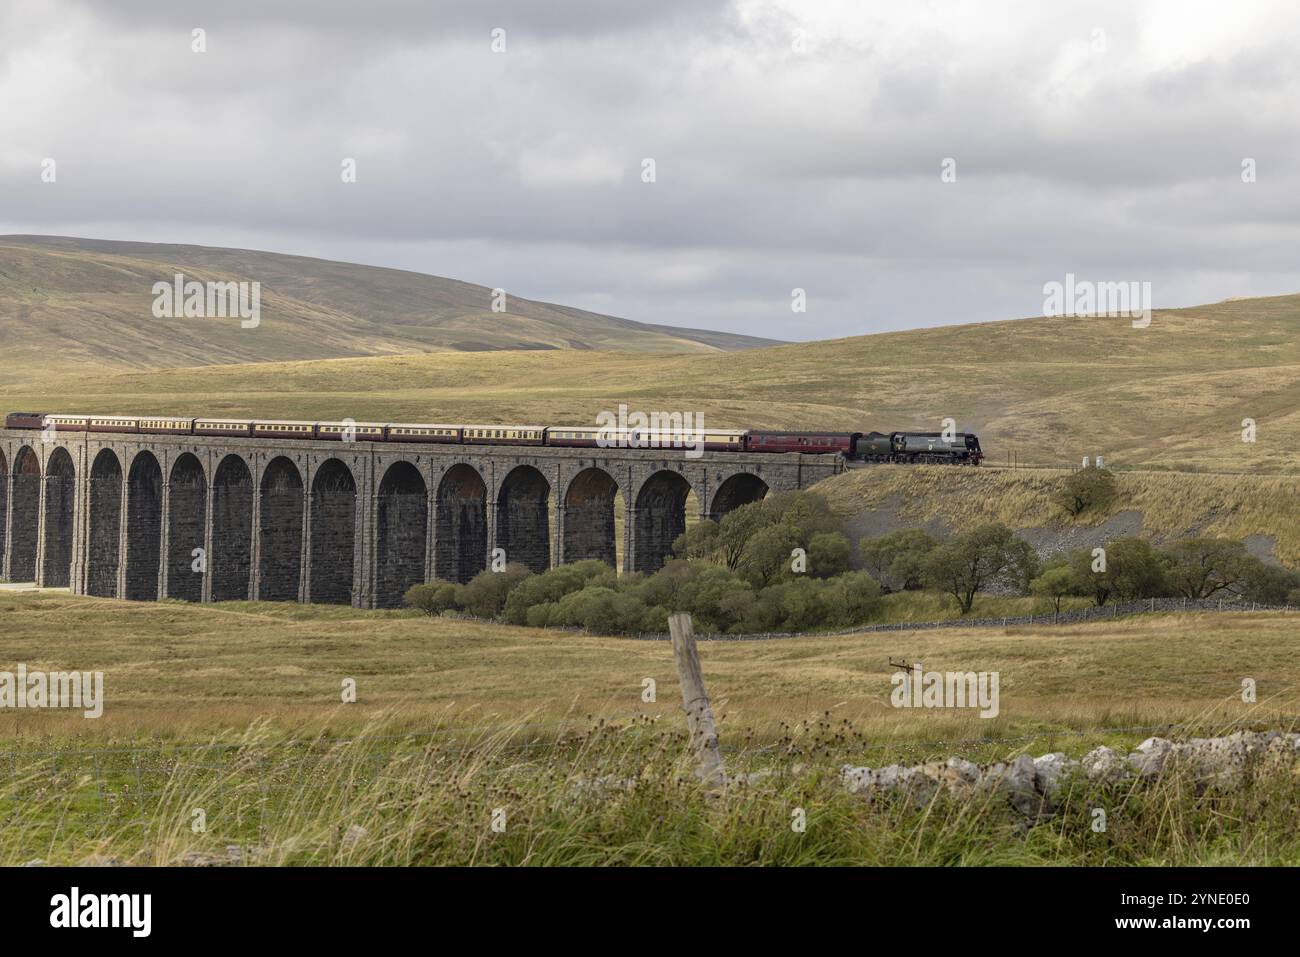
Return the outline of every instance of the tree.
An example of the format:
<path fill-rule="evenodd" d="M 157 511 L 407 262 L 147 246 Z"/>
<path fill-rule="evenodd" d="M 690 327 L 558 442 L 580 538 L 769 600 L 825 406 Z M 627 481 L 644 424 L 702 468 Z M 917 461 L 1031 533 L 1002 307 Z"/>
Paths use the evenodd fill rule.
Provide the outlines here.
<path fill-rule="evenodd" d="M 1065 558 L 1074 581 L 1075 594 L 1090 597 L 1098 607 L 1105 605 L 1115 591 L 1115 578 L 1116 570 L 1105 556 L 1097 554 L 1092 549 L 1084 548 L 1071 551 Z"/>
<path fill-rule="evenodd" d="M 1115 479 L 1111 471 L 1091 466 L 1071 473 L 1064 480 L 1061 487 L 1054 497 L 1056 502 L 1072 516 L 1076 517 L 1088 509 L 1103 509 L 1114 500 L 1117 492 Z"/>
<path fill-rule="evenodd" d="M 868 572 L 889 590 L 915 590 L 924 586 L 923 568 L 924 558 L 938 545 L 934 538 L 921 529 L 906 529 L 893 532 L 872 540 L 863 540 L 859 546 L 859 555 Z"/>
<path fill-rule="evenodd" d="M 1168 562 L 1147 540 L 1135 537 L 1124 537 L 1112 541 L 1105 546 L 1108 567 L 1113 571 L 1112 579 L 1114 592 L 1118 600 L 1125 601 L 1168 596 L 1171 591 L 1168 572 Z"/>
<path fill-rule="evenodd" d="M 737 568 L 748 576 L 758 585 L 763 585 L 777 579 L 784 578 L 790 569 L 794 549 L 802 546 L 799 530 L 783 522 L 763 528 L 750 538 L 743 549 Z"/>
<path fill-rule="evenodd" d="M 924 564 L 924 573 L 927 584 L 954 596 L 963 615 L 970 612 L 976 594 L 991 584 L 998 583 L 1024 589 L 1037 570 L 1037 558 L 1031 546 L 1017 537 L 1004 525 L 994 523 L 982 525 L 938 546 L 927 555 Z"/>
<path fill-rule="evenodd" d="M 1208 598 L 1221 591 L 1240 592 L 1252 571 L 1252 562 L 1258 561 L 1247 554 L 1243 542 L 1216 538 L 1196 538 L 1180 540 L 1162 550 L 1169 561 L 1169 581 L 1175 592 L 1193 600 Z"/>
<path fill-rule="evenodd" d="M 1062 600 L 1066 597 L 1077 595 L 1080 591 L 1074 570 L 1067 565 L 1056 565 L 1045 569 L 1030 585 L 1030 591 L 1035 595 L 1046 599 L 1052 603 L 1056 616 L 1060 614 Z"/>

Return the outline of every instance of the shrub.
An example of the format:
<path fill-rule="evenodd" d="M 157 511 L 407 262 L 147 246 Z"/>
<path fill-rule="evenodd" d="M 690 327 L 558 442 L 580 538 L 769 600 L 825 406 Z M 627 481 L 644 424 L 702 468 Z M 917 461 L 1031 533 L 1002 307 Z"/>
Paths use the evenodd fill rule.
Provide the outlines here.
<path fill-rule="evenodd" d="M 1245 578 L 1241 591 L 1242 600 L 1264 604 L 1290 604 L 1292 594 L 1300 585 L 1300 574 L 1282 567 L 1268 564 L 1252 557 L 1247 561 Z"/>
<path fill-rule="evenodd" d="M 482 571 L 461 589 L 461 604 L 464 610 L 475 617 L 494 618 L 501 614 L 511 591 L 534 573 L 521 564 L 511 563 L 498 573 L 489 569 Z"/>
<path fill-rule="evenodd" d="M 840 532 L 821 532 L 812 536 L 807 547 L 807 573 L 815 578 L 828 579 L 842 574 L 850 569 L 852 546 L 848 539 Z"/>
<path fill-rule="evenodd" d="M 435 616 L 445 611 L 461 608 L 461 586 L 455 583 L 437 580 L 430 583 L 412 585 L 403 596 L 406 606 L 418 609 L 428 615 Z"/>
<path fill-rule="evenodd" d="M 591 584 L 601 584 L 611 588 L 617 584 L 615 570 L 599 560 L 586 560 L 580 562 L 558 566 L 543 573 L 525 578 L 510 590 L 503 609 L 504 620 L 512 624 L 527 624 L 527 610 L 536 605 L 557 602 L 567 594 L 581 590 Z"/>
<path fill-rule="evenodd" d="M 1074 472 L 1065 478 L 1060 489 L 1055 496 L 1055 501 L 1069 514 L 1076 517 L 1085 511 L 1092 509 L 1104 509 L 1115 499 L 1117 491 L 1114 476 L 1109 470 L 1093 467 L 1089 467 Z"/>
<path fill-rule="evenodd" d="M 923 566 L 925 558 L 938 544 L 934 538 L 921 529 L 907 529 L 894 532 L 872 540 L 863 540 L 859 545 L 859 554 L 867 570 L 888 590 L 918 590 L 924 586 Z"/>
<path fill-rule="evenodd" d="M 882 607 L 880 586 L 868 573 L 860 571 L 848 571 L 826 581 L 822 588 L 823 625 L 834 627 L 845 627 L 864 623 L 878 615 Z"/>

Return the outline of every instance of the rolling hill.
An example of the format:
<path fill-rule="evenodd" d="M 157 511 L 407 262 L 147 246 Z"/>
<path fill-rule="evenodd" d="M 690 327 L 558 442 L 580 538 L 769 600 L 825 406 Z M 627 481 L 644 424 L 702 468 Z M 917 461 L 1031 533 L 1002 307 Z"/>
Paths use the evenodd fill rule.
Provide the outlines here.
<path fill-rule="evenodd" d="M 413 272 L 247 250 L 35 236 L 0 236 L 0 337 L 8 370 L 25 367 L 117 370 L 400 354 L 438 350 L 479 351 L 499 350 L 606 349 L 666 352 L 710 352 L 770 345 L 773 341 L 729 334 L 651 325 L 508 295 L 506 313 L 493 313 L 490 288 Z M 261 283 L 261 324 L 255 329 L 241 329 L 237 320 L 153 317 L 153 283 L 172 280 L 177 272 L 197 281 L 257 281 Z M 0 369 L 1 381 L 13 381 L 13 372 Z"/>
<path fill-rule="evenodd" d="M 39 383 L 0 387 L 0 406 L 141 413 L 164 411 L 419 421 L 592 422 L 597 412 L 627 402 L 634 409 L 700 412 L 709 425 L 744 427 L 815 427 L 851 430 L 938 429 L 944 416 L 979 434 L 990 462 L 1067 466 L 1099 452 L 1115 467 L 1300 473 L 1300 296 L 1291 295 L 1156 312 L 1149 328 L 1135 330 L 1125 318 L 1039 318 L 918 330 L 729 353 L 658 355 L 573 350 L 476 353 L 456 352 L 304 362 L 279 362 L 93 376 L 44 375 Z M 1256 442 L 1242 442 L 1242 421 L 1256 422 Z"/>

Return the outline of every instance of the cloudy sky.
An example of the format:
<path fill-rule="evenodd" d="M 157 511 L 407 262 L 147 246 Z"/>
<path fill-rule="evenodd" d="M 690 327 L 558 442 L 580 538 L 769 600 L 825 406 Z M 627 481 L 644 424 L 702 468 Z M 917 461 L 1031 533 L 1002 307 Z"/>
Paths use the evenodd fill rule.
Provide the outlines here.
<path fill-rule="evenodd" d="M 1157 308 L 1300 290 L 1300 6 L 1291 1 L 925 2 L 790 0 L 313 1 L 7 0 L 0 6 L 0 230 L 265 249 L 419 270 L 634 319 L 798 339 L 1040 314 L 1051 280 L 1150 281 Z M 43 159 L 56 160 L 57 182 L 41 182 Z M 793 289 L 806 290 L 807 312 L 791 310 Z M 341 181 L 344 159 L 355 159 L 356 183 Z M 195 28 L 205 30 L 206 52 L 193 52 Z M 1255 182 L 1242 182 L 1245 161 L 1253 161 Z"/>

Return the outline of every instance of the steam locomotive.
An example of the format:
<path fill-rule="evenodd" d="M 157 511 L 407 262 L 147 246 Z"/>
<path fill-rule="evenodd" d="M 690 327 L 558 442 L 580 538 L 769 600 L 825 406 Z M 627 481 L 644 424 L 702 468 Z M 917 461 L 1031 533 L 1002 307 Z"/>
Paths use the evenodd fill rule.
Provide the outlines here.
<path fill-rule="evenodd" d="M 573 426 L 426 424 L 365 422 L 319 422 L 296 420 L 264 420 L 35 413 L 16 412 L 6 415 L 5 428 L 71 432 L 277 438 L 285 440 L 321 440 L 373 442 L 516 445 L 567 447 L 682 448 L 684 439 L 688 447 L 748 453 L 772 453 L 837 454 L 850 461 L 919 464 L 979 464 L 983 457 L 978 437 L 972 433 L 771 431 L 702 429 L 699 433 L 660 428 L 610 430 Z"/>

